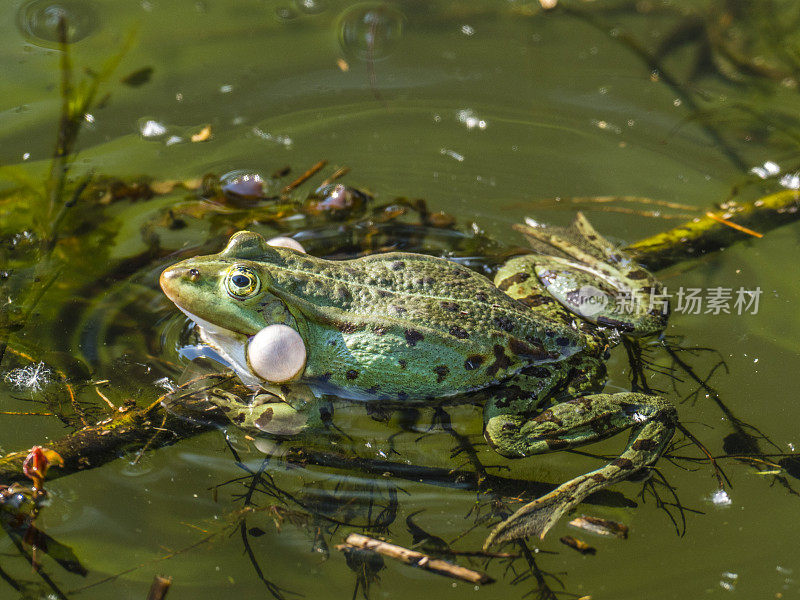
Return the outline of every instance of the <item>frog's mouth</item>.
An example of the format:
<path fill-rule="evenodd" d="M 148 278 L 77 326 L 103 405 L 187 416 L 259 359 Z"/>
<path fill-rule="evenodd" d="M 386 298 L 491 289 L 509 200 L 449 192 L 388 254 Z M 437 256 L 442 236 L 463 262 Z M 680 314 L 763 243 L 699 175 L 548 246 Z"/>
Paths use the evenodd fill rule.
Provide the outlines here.
<path fill-rule="evenodd" d="M 198 327 L 201 339 L 218 353 L 237 374 L 244 384 L 254 389 L 261 387 L 262 381 L 253 374 L 247 362 L 246 351 L 248 336 L 219 326 L 203 319 L 179 306 L 177 307 Z"/>

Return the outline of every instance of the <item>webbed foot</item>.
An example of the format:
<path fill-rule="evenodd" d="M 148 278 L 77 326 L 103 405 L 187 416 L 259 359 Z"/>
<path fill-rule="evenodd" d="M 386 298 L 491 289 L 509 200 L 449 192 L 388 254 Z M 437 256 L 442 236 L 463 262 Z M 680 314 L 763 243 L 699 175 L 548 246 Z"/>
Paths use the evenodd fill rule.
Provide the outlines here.
<path fill-rule="evenodd" d="M 631 475 L 651 465 L 657 460 L 672 437 L 677 417 L 673 406 L 659 397 L 637 393 L 620 393 L 616 394 L 592 394 L 555 405 L 532 419 L 523 416 L 506 414 L 495 416 L 487 421 L 485 433 L 487 440 L 499 453 L 512 458 L 575 447 L 609 437 L 628 427 L 632 428 L 631 435 L 625 450 L 618 458 L 601 468 L 568 481 L 549 493 L 525 505 L 495 527 L 485 541 L 484 548 L 500 543 L 533 535 L 542 538 L 561 516 L 583 501 L 589 494 L 614 483 L 627 479 Z"/>

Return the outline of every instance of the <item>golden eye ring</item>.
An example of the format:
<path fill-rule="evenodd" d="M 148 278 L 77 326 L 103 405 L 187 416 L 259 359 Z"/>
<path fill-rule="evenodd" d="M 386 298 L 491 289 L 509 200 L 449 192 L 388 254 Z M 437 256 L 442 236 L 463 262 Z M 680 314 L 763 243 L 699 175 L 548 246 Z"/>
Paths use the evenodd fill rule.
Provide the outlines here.
<path fill-rule="evenodd" d="M 242 266 L 234 266 L 229 272 L 225 281 L 225 288 L 229 295 L 235 299 L 242 300 L 255 296 L 260 289 L 260 281 L 258 276 L 252 269 Z"/>

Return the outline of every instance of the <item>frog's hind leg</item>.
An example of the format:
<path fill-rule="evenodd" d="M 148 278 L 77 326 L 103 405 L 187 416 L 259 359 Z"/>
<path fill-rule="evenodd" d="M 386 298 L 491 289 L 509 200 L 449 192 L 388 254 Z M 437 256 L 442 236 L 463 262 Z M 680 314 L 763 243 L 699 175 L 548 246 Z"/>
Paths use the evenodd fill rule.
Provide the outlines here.
<path fill-rule="evenodd" d="M 534 535 L 543 537 L 562 515 L 577 505 L 588 495 L 606 486 L 624 480 L 637 471 L 651 465 L 657 460 L 672 437 L 678 417 L 673 406 L 658 396 L 630 392 L 611 394 L 591 394 L 554 405 L 532 419 L 523 415 L 501 414 L 488 418 L 485 431 L 486 440 L 501 454 L 508 457 L 521 457 L 579 446 L 609 437 L 627 428 L 632 428 L 630 438 L 624 451 L 618 458 L 601 468 L 568 481 L 550 493 L 527 504 L 494 528 L 484 544 L 485 549 L 493 544 Z"/>
<path fill-rule="evenodd" d="M 663 330 L 666 324 L 667 306 L 657 296 L 661 291 L 661 286 L 653 276 L 596 231 L 582 213 L 578 213 L 574 222 L 569 228 L 542 227 L 530 220 L 526 225 L 517 227 L 528 239 L 538 254 L 525 256 L 509 261 L 507 268 L 519 270 L 527 267 L 533 270 L 543 285 L 554 298 L 572 312 L 597 325 L 613 327 L 629 335 L 647 335 Z"/>

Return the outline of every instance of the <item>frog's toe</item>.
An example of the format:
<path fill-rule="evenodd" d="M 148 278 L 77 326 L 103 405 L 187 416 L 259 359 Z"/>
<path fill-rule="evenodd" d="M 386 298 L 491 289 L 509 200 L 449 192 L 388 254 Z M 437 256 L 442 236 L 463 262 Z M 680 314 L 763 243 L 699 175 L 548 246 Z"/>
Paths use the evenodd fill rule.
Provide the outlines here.
<path fill-rule="evenodd" d="M 571 508 L 571 504 L 559 489 L 523 506 L 505 520 L 494 527 L 485 541 L 483 546 L 484 552 L 493 545 L 534 536 L 542 539 L 546 534 L 565 512 Z"/>

